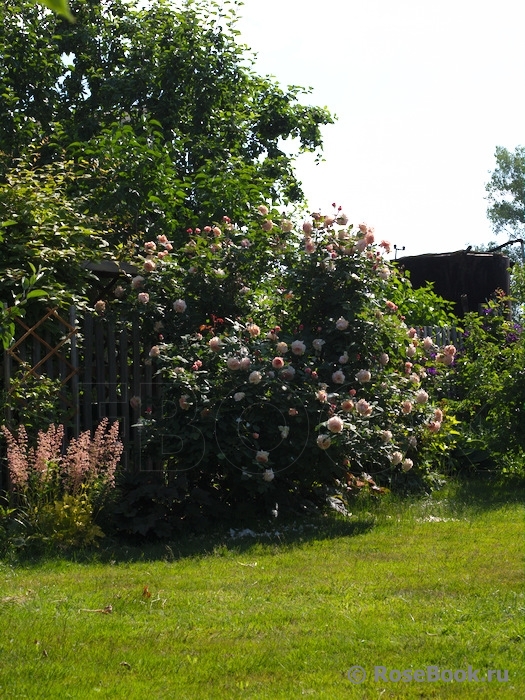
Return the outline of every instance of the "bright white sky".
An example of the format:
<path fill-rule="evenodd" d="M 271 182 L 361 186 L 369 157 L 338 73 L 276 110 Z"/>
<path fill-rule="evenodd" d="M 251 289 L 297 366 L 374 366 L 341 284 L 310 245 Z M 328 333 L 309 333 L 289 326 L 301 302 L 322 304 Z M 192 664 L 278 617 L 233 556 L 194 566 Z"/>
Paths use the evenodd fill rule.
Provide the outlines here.
<path fill-rule="evenodd" d="M 376 236 L 406 249 L 397 256 L 459 250 L 470 244 L 507 241 L 503 234 L 496 238 L 486 217 L 485 185 L 495 165 L 494 152 L 497 144 L 512 150 L 525 142 L 525 2 L 521 0 L 439 0 L 244 0 L 237 26 L 242 40 L 258 55 L 255 69 L 262 75 L 272 74 L 283 87 L 292 84 L 313 88 L 313 94 L 303 98 L 303 102 L 327 107 L 339 117 L 335 125 L 324 127 L 324 162 L 317 166 L 309 155 L 300 156 L 297 170 L 312 210 L 331 213 L 331 202 L 341 204 L 353 224 L 363 221 L 376 228 Z"/>

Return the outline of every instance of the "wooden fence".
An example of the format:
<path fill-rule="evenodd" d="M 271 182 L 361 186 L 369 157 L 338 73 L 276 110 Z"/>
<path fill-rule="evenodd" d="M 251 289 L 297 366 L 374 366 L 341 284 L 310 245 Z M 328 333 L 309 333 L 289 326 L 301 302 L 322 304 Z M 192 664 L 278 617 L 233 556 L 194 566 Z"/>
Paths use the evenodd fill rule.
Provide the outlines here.
<path fill-rule="evenodd" d="M 24 387 L 43 379 L 51 380 L 58 389 L 60 409 L 70 436 L 77 436 L 80 432 L 93 429 L 104 416 L 110 421 L 119 420 L 125 449 L 123 460 L 125 466 L 140 468 L 141 448 L 140 444 L 141 434 L 139 423 L 142 410 L 159 398 L 160 383 L 155 376 L 149 357 L 149 346 L 143 345 L 139 317 L 130 319 L 128 323 L 117 326 L 110 320 L 70 308 L 69 316 L 51 308 L 36 322 L 31 325 L 17 318 L 17 333 L 14 342 L 3 356 L 3 389 L 5 393 L 5 418 L 9 426 L 23 421 L 24 412 L 38 410 L 38 406 L 29 405 L 31 398 L 21 399 L 15 395 L 17 387 Z"/>

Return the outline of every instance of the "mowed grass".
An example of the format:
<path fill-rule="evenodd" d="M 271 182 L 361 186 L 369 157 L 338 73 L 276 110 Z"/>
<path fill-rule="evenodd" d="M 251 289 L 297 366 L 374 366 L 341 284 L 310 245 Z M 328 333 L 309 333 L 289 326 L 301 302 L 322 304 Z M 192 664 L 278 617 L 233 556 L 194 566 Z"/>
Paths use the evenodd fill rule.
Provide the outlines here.
<path fill-rule="evenodd" d="M 524 698 L 524 493 L 453 485 L 424 499 L 360 501 L 350 518 L 335 517 L 300 522 L 285 529 L 276 521 L 266 527 L 281 532 L 256 538 L 222 535 L 194 537 L 172 545 L 143 548 L 107 546 L 93 556 L 0 564 L 0 698 L 122 698 L 128 700 L 158 699 L 303 698 Z M 442 670 L 479 669 L 479 682 L 467 681 L 396 682 L 396 669 L 425 670 L 433 665 Z M 362 666 L 369 676 L 362 684 L 351 683 L 346 673 L 354 665 Z M 488 668 L 508 672 L 508 681 L 484 680 Z M 393 680 L 373 679 L 375 666 L 386 667 Z M 111 606 L 113 612 L 97 612 Z"/>

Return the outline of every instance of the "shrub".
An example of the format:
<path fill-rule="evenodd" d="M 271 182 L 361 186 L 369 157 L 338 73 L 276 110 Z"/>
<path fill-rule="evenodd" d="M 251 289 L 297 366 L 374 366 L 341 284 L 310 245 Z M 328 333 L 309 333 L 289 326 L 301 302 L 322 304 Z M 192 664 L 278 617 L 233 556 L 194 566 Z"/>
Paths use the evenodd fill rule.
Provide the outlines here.
<path fill-rule="evenodd" d="M 146 243 L 136 262 L 145 272 L 119 291 L 118 309 L 140 308 L 152 342 L 148 359 L 163 378 L 163 398 L 142 420 L 148 453 L 162 469 L 185 475 L 188 492 L 206 493 L 207 500 L 235 511 L 257 507 L 269 513 L 277 503 L 296 509 L 308 501 L 323 502 L 331 488 L 347 493 L 355 489 L 357 475 L 375 479 L 380 486 L 419 484 L 429 486 L 442 469 L 455 438 L 455 419 L 432 399 L 442 400 L 440 389 L 456 353 L 452 345 L 440 353 L 431 339 L 422 339 L 405 323 L 403 311 L 389 296 L 407 282 L 381 254 L 390 249 L 387 240 L 376 246 L 373 231 L 363 223 L 356 232 L 343 215 L 314 218 L 304 224 L 302 241 L 293 224 L 265 211 L 248 229 L 237 229 L 226 216 L 223 223 L 189 231 L 189 243 L 176 252 L 164 236 Z"/>
<path fill-rule="evenodd" d="M 78 438 L 72 438 L 63 454 L 64 429 L 62 425 L 50 425 L 47 431 L 39 430 L 35 446 L 31 446 L 25 427 L 20 425 L 16 434 L 11 432 L 5 425 L 1 427 L 7 443 L 7 459 L 10 484 L 9 499 L 14 507 L 13 516 L 21 526 L 20 541 L 26 543 L 34 542 L 69 546 L 90 544 L 103 535 L 102 530 L 94 522 L 97 513 L 102 507 L 110 489 L 114 487 L 116 470 L 123 448 L 118 435 L 119 426 L 117 422 L 109 427 L 107 419 L 102 419 L 92 438 L 90 431 L 83 432 Z"/>

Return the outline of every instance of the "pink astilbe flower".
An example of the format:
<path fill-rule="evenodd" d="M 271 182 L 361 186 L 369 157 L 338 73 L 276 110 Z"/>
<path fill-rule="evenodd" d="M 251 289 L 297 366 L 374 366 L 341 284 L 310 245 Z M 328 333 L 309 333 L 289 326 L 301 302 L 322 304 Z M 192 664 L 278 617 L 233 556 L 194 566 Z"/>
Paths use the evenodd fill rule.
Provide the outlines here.
<path fill-rule="evenodd" d="M 76 495 L 82 485 L 100 481 L 105 487 L 113 487 L 115 482 L 115 472 L 123 451 L 123 444 L 119 437 L 119 424 L 117 420 L 108 428 L 108 418 L 103 418 L 99 424 L 92 438 L 89 430 L 80 434 L 78 438 L 73 438 L 70 442 L 63 458 L 63 470 L 65 490 Z"/>
<path fill-rule="evenodd" d="M 62 445 L 64 436 L 64 425 L 50 425 L 47 432 L 39 431 L 37 439 L 37 444 L 36 449 L 30 450 L 29 457 L 29 462 L 32 467 L 33 471 L 38 473 L 42 482 L 48 481 L 52 476 L 49 469 L 52 464 L 58 465 L 61 460 Z"/>
<path fill-rule="evenodd" d="M 7 443 L 7 457 L 9 476 L 11 483 L 14 488 L 23 490 L 28 484 L 29 473 L 27 453 L 28 443 L 27 434 L 23 425 L 19 425 L 18 436 L 13 435 L 5 425 L 1 427 Z"/>

